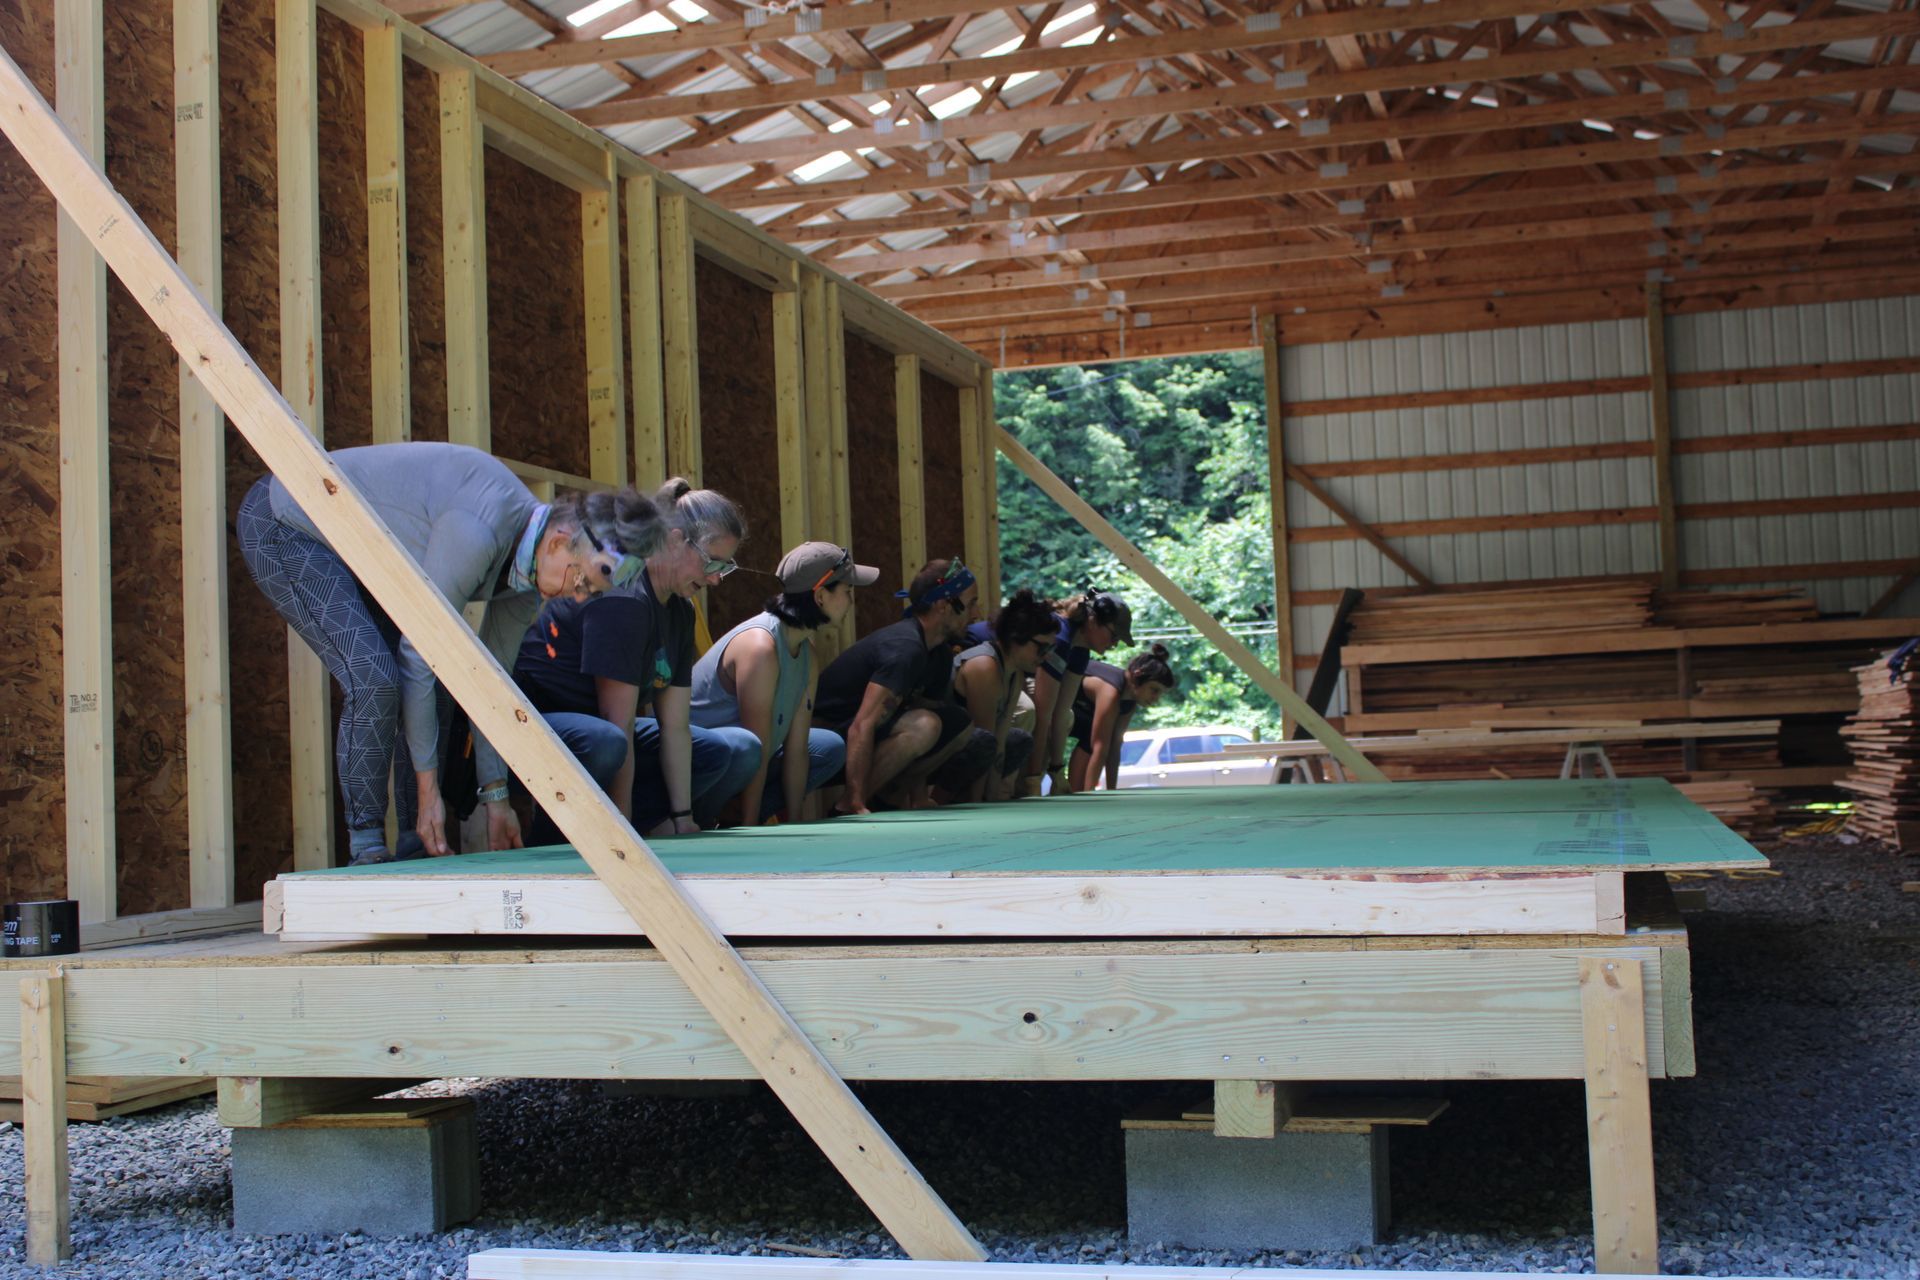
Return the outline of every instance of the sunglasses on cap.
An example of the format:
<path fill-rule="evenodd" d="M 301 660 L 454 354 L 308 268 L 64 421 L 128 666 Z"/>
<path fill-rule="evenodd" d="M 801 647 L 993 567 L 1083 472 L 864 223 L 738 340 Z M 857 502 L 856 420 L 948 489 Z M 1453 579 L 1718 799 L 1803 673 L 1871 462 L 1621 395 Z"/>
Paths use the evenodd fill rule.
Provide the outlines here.
<path fill-rule="evenodd" d="M 852 564 L 851 550 L 843 550 L 842 554 L 838 561 L 823 574 L 809 590 L 819 589 Z"/>

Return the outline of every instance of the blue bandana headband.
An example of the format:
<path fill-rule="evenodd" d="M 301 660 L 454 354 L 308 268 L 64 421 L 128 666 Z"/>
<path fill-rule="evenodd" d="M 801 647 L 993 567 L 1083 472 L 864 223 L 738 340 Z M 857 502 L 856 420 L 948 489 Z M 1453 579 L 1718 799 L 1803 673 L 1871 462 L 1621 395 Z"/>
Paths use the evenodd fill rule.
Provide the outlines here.
<path fill-rule="evenodd" d="M 976 579 L 972 571 L 956 562 L 955 568 L 945 577 L 928 589 L 918 603 L 929 604 L 945 599 L 956 598 L 975 585 Z M 903 616 L 912 616 L 915 604 L 910 595 L 910 589 L 895 592 L 895 597 L 907 602 L 903 609 Z"/>

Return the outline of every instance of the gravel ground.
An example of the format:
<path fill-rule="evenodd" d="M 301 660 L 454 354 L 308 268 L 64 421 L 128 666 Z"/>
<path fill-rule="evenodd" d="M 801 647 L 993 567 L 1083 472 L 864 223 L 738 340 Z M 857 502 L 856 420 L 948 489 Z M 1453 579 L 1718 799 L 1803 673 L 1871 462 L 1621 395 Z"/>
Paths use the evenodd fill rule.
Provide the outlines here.
<path fill-rule="evenodd" d="M 1803 840 L 1775 852 L 1780 877 L 1707 880 L 1708 909 L 1692 914 L 1699 1077 L 1653 1086 L 1662 1262 L 1668 1273 L 1920 1278 L 1920 897 L 1898 891 L 1915 864 L 1831 840 Z M 206 1101 L 72 1129 L 75 1261 L 50 1274 L 22 1263 L 21 1134 L 0 1128 L 0 1277 L 266 1277 L 401 1280 L 464 1276 L 468 1253 L 503 1246 L 767 1253 L 772 1245 L 858 1256 L 888 1256 L 896 1251 L 777 1103 L 762 1090 L 722 1099 L 604 1098 L 593 1084 L 464 1080 L 435 1087 L 470 1093 L 478 1103 L 484 1217 L 439 1239 L 241 1238 L 231 1233 L 228 1142 Z M 1581 1088 L 1576 1081 L 1451 1085 L 1452 1108 L 1433 1129 L 1397 1132 L 1392 1148 L 1393 1238 L 1354 1253 L 1206 1253 L 1126 1244 L 1119 1116 L 1152 1094 L 1136 1086 L 884 1086 L 861 1090 L 870 1107 L 998 1260 L 1591 1272 L 1593 1266 Z"/>

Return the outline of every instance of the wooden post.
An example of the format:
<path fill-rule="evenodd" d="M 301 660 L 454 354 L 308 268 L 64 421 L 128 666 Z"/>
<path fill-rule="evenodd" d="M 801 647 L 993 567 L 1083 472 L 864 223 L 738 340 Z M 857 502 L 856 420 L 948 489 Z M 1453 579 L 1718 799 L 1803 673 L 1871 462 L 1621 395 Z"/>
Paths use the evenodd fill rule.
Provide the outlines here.
<path fill-rule="evenodd" d="M 404 58 L 398 26 L 389 23 L 363 32 L 365 92 L 369 253 L 369 319 L 372 401 L 372 439 L 376 444 L 410 440 L 410 357 L 403 90 Z"/>
<path fill-rule="evenodd" d="M 622 330 L 620 228 L 618 212 L 618 180 L 609 155 L 607 188 L 582 194 L 583 263 L 588 382 L 588 420 L 591 445 L 590 476 L 613 486 L 624 483 L 628 474 Z"/>
<path fill-rule="evenodd" d="M 1581 956 L 1579 963 L 1591 1180 L 1596 1242 L 1596 1271 L 1606 1274 L 1656 1274 L 1659 1266 L 1642 973 L 1639 962 Z"/>
<path fill-rule="evenodd" d="M 439 72 L 441 189 L 448 396 L 448 437 L 451 442 L 491 451 L 484 146 L 484 133 L 477 106 L 475 77 L 471 71 L 449 70 Z"/>
<path fill-rule="evenodd" d="M 26 1251 L 30 1264 L 50 1267 L 71 1256 L 67 1130 L 67 1087 L 63 976 L 57 967 L 50 973 L 20 978 L 20 1050 L 26 1210 Z"/>
<path fill-rule="evenodd" d="M 1234 1079 L 1214 1081 L 1214 1135 L 1220 1137 L 1245 1138 L 1274 1138 L 1286 1125 L 1293 1114 L 1297 1085 L 1272 1082 Z"/>
<path fill-rule="evenodd" d="M 12 59 L 0 53 L 0 128 L 128 288 L 129 295 L 152 317 L 365 588 L 407 634 L 455 699 L 459 701 L 675 970 L 910 1256 L 981 1262 L 985 1252 L 925 1183 L 815 1047 L 612 805 L 421 569 L 302 425 L 96 165 L 65 130 Z"/>
<path fill-rule="evenodd" d="M 1389 779 L 1354 748 L 1300 697 L 1292 685 L 1264 666 L 1259 659 L 1084 500 L 1003 429 L 994 429 L 998 449 L 1172 606 L 1314 737 L 1359 781 L 1385 782 Z"/>
<path fill-rule="evenodd" d="M 319 260 L 318 133 L 316 85 L 316 16 L 314 0 L 276 0 L 276 126 L 280 279 L 281 392 L 316 442 L 324 439 Z M 296 870 L 331 866 L 334 848 L 331 689 L 326 668 L 291 628 L 287 630 L 294 859 Z"/>
<path fill-rule="evenodd" d="M 1285 406 L 1277 316 L 1267 315 L 1261 322 L 1265 390 L 1274 598 L 1278 670 L 1288 689 L 1296 688 L 1290 560 L 1289 522 L 1286 490 L 1287 468 L 1283 427 Z M 1283 710 L 1281 738 L 1290 739 L 1298 727 L 1291 715 Z"/>
<path fill-rule="evenodd" d="M 983 567 L 983 597 L 989 597 L 997 603 L 1004 600 L 1001 578 L 1001 565 L 998 487 L 998 456 L 995 439 L 998 429 L 993 370 L 984 368 L 980 375 L 978 406 L 980 417 L 979 439 L 982 457 L 985 509 L 986 547 L 981 563 Z"/>
<path fill-rule="evenodd" d="M 817 272 L 802 270 L 801 277 L 807 413 L 810 534 L 850 548 L 858 558 L 861 549 L 852 546 L 847 450 L 844 326 L 837 283 Z M 854 610 L 851 606 L 836 633 L 821 632 L 815 643 L 822 646 L 822 663 L 851 643 L 855 635 Z"/>
<path fill-rule="evenodd" d="M 697 487 L 700 483 L 701 459 L 697 329 L 697 302 L 695 292 L 695 250 L 687 197 L 680 194 L 663 194 L 659 199 L 659 259 L 662 337 L 666 414 L 666 473 L 684 477 Z"/>
<path fill-rule="evenodd" d="M 59 349 L 60 496 L 67 873 L 67 895 L 78 900 L 83 924 L 111 920 L 117 915 L 111 599 L 109 447 L 107 397 L 105 268 L 92 250 L 89 237 L 62 213 L 57 224 L 57 265 Z M 55 7 L 56 91 L 62 120 L 95 160 L 104 162 L 104 85 L 101 0 L 59 0 Z"/>
<path fill-rule="evenodd" d="M 780 502 L 782 552 L 810 539 L 806 404 L 799 268 L 797 262 L 787 264 L 788 289 L 772 294 L 776 406 L 776 429 Z"/>
<path fill-rule="evenodd" d="M 926 534 L 920 358 L 911 354 L 895 356 L 895 392 L 901 557 L 904 579 L 909 581 L 929 557 Z M 958 553 L 959 548 L 938 548 L 937 555 L 946 556 Z"/>
<path fill-rule="evenodd" d="M 183 612 L 188 812 L 189 903 L 192 908 L 229 907 L 235 896 L 228 643 L 225 421 L 217 405 L 183 361 L 179 367 Z M 218 8 L 216 0 L 176 0 L 173 7 L 177 237 L 180 265 L 212 307 L 220 308 L 222 295 L 219 137 Z"/>
<path fill-rule="evenodd" d="M 666 479 L 666 425 L 663 378 L 657 187 L 656 178 L 647 175 L 627 179 L 625 204 L 627 237 L 631 388 L 634 408 L 633 466 L 636 484 L 648 492 Z"/>
<path fill-rule="evenodd" d="M 1677 536 L 1676 507 L 1672 468 L 1671 405 L 1662 291 L 1658 283 L 1646 286 L 1646 330 L 1649 364 L 1649 390 L 1654 451 L 1652 465 L 1658 520 L 1658 555 L 1661 584 L 1666 589 L 1678 588 L 1681 565 Z"/>
<path fill-rule="evenodd" d="M 981 394 L 977 383 L 960 387 L 958 393 L 965 545 L 964 557 L 981 581 L 980 599 L 983 611 L 989 613 L 1002 602 L 989 594 L 984 569 L 987 558 L 987 525 L 986 488 L 990 461 L 982 447 Z"/>

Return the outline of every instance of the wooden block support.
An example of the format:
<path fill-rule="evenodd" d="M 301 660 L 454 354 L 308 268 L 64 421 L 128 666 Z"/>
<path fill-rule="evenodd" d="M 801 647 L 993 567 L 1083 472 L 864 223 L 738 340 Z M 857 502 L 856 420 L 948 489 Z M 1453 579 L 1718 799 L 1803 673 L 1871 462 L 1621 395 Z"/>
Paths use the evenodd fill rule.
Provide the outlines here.
<path fill-rule="evenodd" d="M 896 413 L 900 535 L 903 581 L 910 581 L 929 557 L 926 532 L 920 359 L 916 355 L 902 354 L 895 357 L 895 403 Z M 942 548 L 935 553 L 943 557 L 959 554 L 960 548 Z"/>
<path fill-rule="evenodd" d="M 626 822 L 417 564 L 393 539 L 380 520 L 257 368 L 10 57 L 0 54 L 0 128 L 167 337 L 371 595 L 413 641 L 435 672 L 592 867 L 659 947 L 659 951 L 907 1252 L 914 1257 L 980 1261 L 986 1254 L 863 1107 L 813 1044 Z M 48 1077 L 65 1069 L 62 1065 L 37 1068 Z"/>
<path fill-rule="evenodd" d="M 772 294 L 777 449 L 782 552 L 810 539 L 806 403 L 799 267 L 790 261 L 786 267 L 788 288 Z"/>
<path fill-rule="evenodd" d="M 362 33 L 366 105 L 367 197 L 369 260 L 369 323 L 372 400 L 372 440 L 379 444 L 411 439 L 410 358 L 403 89 L 404 57 L 399 29 L 390 23 Z"/>
<path fill-rule="evenodd" d="M 409 1087 L 416 1081 L 382 1078 L 221 1077 L 218 1081 L 217 1112 L 219 1124 L 229 1128 L 265 1128 Z"/>
<path fill-rule="evenodd" d="M 995 428 L 995 440 L 1000 451 L 1164 599 L 1313 736 L 1327 748 L 1356 781 L 1383 782 L 1390 781 L 1377 767 L 1370 763 L 1301 698 L 1290 683 L 1275 674 L 1093 508 L 1006 431 Z"/>
<path fill-rule="evenodd" d="M 71 1256 L 67 1135 L 66 1058 L 63 976 L 58 969 L 20 979 L 22 1119 L 24 1146 L 27 1257 L 34 1265 L 51 1266 Z"/>
<path fill-rule="evenodd" d="M 1672 460 L 1671 401 L 1662 292 L 1658 284 L 1650 284 L 1646 291 L 1646 331 L 1649 365 L 1649 393 L 1654 450 L 1652 463 L 1657 512 L 1658 563 L 1663 588 L 1672 589 L 1679 587 L 1680 563 Z"/>
<path fill-rule="evenodd" d="M 63 688 L 64 692 L 67 895 L 78 900 L 83 924 L 109 920 L 117 915 L 114 734 L 108 446 L 105 267 L 92 251 L 88 236 L 61 213 L 57 233 Z M 94 160 L 104 161 L 104 86 L 101 0 L 59 0 L 55 7 L 56 79 L 61 118 Z"/>
<path fill-rule="evenodd" d="M 624 352 L 622 336 L 620 227 L 618 205 L 619 183 L 610 174 L 606 189 L 581 195 L 586 347 L 588 380 L 587 393 L 591 475 L 594 479 L 617 486 L 627 481 L 627 464 Z"/>
<path fill-rule="evenodd" d="M 217 405 L 183 362 L 179 367 L 184 665 L 188 810 L 189 902 L 194 909 L 232 907 L 235 893 L 228 647 L 225 421 Z M 177 235 L 180 265 L 213 307 L 220 308 L 222 295 L 219 135 L 218 6 L 215 0 L 174 0 L 175 159 Z"/>
<path fill-rule="evenodd" d="M 1300 1085 L 1252 1080 L 1216 1080 L 1214 1084 L 1213 1132 L 1218 1137 L 1241 1138 L 1272 1138 L 1285 1128 L 1291 1118 Z"/>
<path fill-rule="evenodd" d="M 469 70 L 445 70 L 439 74 L 440 146 L 448 422 L 448 440 L 484 450 L 491 450 L 484 142 L 484 132 L 477 105 L 475 75 Z"/>
<path fill-rule="evenodd" d="M 659 259 L 663 366 L 665 383 L 667 474 L 682 476 L 699 487 L 702 468 L 700 426 L 695 248 L 691 227 L 688 196 L 663 193 L 659 199 Z"/>
<path fill-rule="evenodd" d="M 1275 585 L 1274 613 L 1280 677 L 1290 689 L 1295 686 L 1295 673 L 1289 530 L 1286 483 L 1287 468 L 1283 426 L 1285 407 L 1277 316 L 1263 317 L 1260 328 L 1263 346 L 1273 572 Z M 1283 713 L 1282 739 L 1291 738 L 1297 726 L 1291 715 Z"/>
<path fill-rule="evenodd" d="M 1578 961 L 1586 1071 L 1586 1092 L 1597 1271 L 1604 1274 L 1655 1274 L 1658 1270 L 1657 1230 L 1642 970 L 1639 962 L 1581 956 Z"/>
<path fill-rule="evenodd" d="M 631 392 L 634 409 L 633 465 L 636 485 L 649 492 L 666 478 L 666 424 L 663 374 L 657 190 L 655 177 L 646 175 L 627 179 L 625 198 L 628 286 Z"/>

